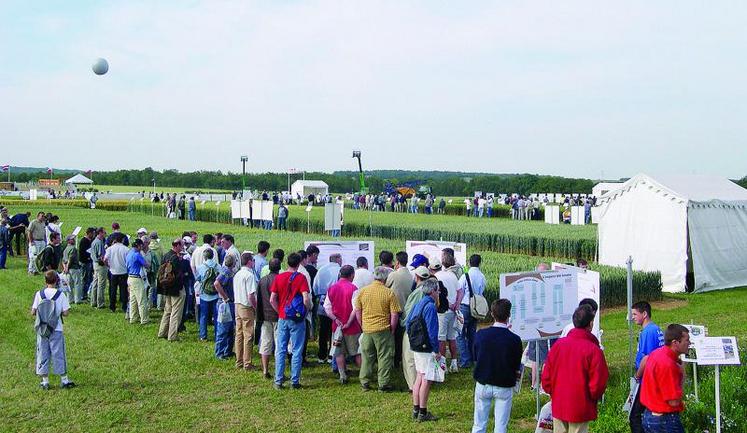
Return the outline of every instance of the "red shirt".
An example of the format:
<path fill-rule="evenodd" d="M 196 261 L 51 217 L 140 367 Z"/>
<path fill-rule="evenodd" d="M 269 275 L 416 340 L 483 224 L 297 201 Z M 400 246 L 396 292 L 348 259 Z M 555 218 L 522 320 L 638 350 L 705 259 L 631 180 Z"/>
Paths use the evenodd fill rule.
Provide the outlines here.
<path fill-rule="evenodd" d="M 352 297 L 357 288 L 353 283 L 345 279 L 340 279 L 328 289 L 327 297 L 328 297 L 332 306 L 332 313 L 345 325 L 353 310 L 352 301 Z M 354 320 L 352 324 L 342 332 L 345 335 L 354 335 L 362 332 L 358 321 Z M 333 333 L 337 328 L 337 323 L 333 321 L 332 326 Z"/>
<path fill-rule="evenodd" d="M 309 289 L 307 281 L 303 274 L 296 272 L 296 277 L 290 282 L 291 276 L 295 273 L 287 271 L 276 276 L 270 288 L 270 293 L 276 293 L 278 297 L 278 313 L 279 319 L 286 319 L 285 312 L 285 308 L 295 295 L 299 293 L 308 293 Z"/>
<path fill-rule="evenodd" d="M 607 385 L 608 373 L 605 357 L 599 346 L 599 341 L 586 329 L 573 328 L 566 337 L 558 340 L 552 347 L 548 354 L 547 360 L 542 372 L 541 380 L 544 390 L 550 394 L 552 399 L 552 416 L 564 422 L 579 423 L 595 420 L 597 416 L 597 403 L 602 397 Z"/>
<path fill-rule="evenodd" d="M 682 412 L 684 409 L 682 384 L 683 376 L 683 371 L 677 355 L 669 346 L 663 346 L 649 354 L 645 365 L 640 394 L 641 403 L 652 412 L 667 413 Z M 671 407 L 667 402 L 671 400 L 680 400 L 680 405 Z"/>

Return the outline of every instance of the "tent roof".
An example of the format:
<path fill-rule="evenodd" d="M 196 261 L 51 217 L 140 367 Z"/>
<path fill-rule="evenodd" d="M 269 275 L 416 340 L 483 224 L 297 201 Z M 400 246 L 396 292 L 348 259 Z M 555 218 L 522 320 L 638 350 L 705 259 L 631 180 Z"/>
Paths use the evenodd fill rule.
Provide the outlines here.
<path fill-rule="evenodd" d="M 293 183 L 294 187 L 297 184 L 301 186 L 303 186 L 315 188 L 327 188 L 328 186 L 324 181 L 316 180 L 298 180 Z"/>
<path fill-rule="evenodd" d="M 93 184 L 93 181 L 85 176 L 79 173 L 74 176 L 73 177 L 66 180 L 65 183 L 80 184 Z"/>
<path fill-rule="evenodd" d="M 638 174 L 622 185 L 619 189 L 611 191 L 603 196 L 602 200 L 611 200 L 624 193 L 639 184 L 648 184 L 653 189 L 689 202 L 708 202 L 714 200 L 729 202 L 747 202 L 747 190 L 724 177 L 700 175 L 666 175 L 653 177 L 646 174 Z"/>

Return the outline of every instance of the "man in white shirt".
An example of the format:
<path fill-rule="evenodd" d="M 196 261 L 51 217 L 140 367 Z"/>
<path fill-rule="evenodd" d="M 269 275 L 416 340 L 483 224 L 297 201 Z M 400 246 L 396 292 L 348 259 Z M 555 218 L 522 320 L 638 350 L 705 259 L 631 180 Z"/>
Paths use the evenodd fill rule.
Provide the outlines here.
<path fill-rule="evenodd" d="M 234 350 L 236 355 L 236 369 L 253 370 L 252 356 L 254 336 L 255 315 L 257 303 L 256 293 L 257 291 L 257 283 L 254 271 L 254 260 L 252 254 L 248 252 L 244 252 L 241 256 L 241 268 L 233 277 L 233 283 L 236 317 Z"/>
<path fill-rule="evenodd" d="M 456 341 L 456 331 L 455 327 L 456 315 L 456 311 L 459 307 L 464 293 L 459 287 L 459 283 L 456 275 L 452 272 L 444 269 L 439 259 L 433 258 L 430 265 L 430 270 L 435 273 L 435 277 L 442 282 L 448 293 L 448 311 L 438 314 L 439 324 L 439 350 L 442 356 L 445 356 L 446 347 L 447 343 L 452 357 L 449 369 L 451 373 L 458 371 L 457 359 L 458 355 Z"/>
<path fill-rule="evenodd" d="M 368 269 L 368 262 L 366 257 L 360 256 L 356 261 L 356 268 L 353 283 L 358 289 L 365 287 L 373 283 L 374 279 L 373 273 Z"/>
<path fill-rule="evenodd" d="M 199 267 L 205 262 L 204 251 L 210 249 L 213 253 L 213 257 L 218 257 L 217 252 L 214 247 L 215 245 L 215 239 L 213 235 L 209 234 L 205 234 L 203 237 L 203 244 L 195 249 L 190 258 L 190 263 L 193 273 L 196 277 Z"/>
<path fill-rule="evenodd" d="M 474 359 L 473 347 L 476 330 L 477 322 L 471 315 L 470 302 L 470 298 L 474 295 L 483 295 L 486 285 L 486 280 L 484 275 L 479 268 L 481 261 L 481 256 L 477 254 L 473 254 L 469 259 L 470 269 L 459 280 L 459 288 L 464 293 L 459 308 L 464 318 L 464 322 L 462 330 L 457 336 L 457 342 L 460 356 L 459 363 L 459 368 L 467 368 L 471 366 Z"/>
<path fill-rule="evenodd" d="M 128 274 L 126 262 L 126 257 L 129 250 L 123 243 L 124 234 L 120 233 L 116 233 L 111 237 L 112 243 L 106 250 L 104 257 L 104 261 L 109 268 L 111 276 L 109 290 L 109 307 L 112 312 L 116 312 L 116 300 L 117 290 L 119 287 L 119 297 L 123 311 L 127 319 L 128 294 L 127 285 L 127 280 Z"/>

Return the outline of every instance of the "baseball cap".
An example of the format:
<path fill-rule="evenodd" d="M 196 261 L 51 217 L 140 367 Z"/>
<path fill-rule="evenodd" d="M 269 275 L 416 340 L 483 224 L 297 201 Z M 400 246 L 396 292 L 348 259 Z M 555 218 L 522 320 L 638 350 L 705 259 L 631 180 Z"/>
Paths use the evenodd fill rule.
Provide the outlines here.
<path fill-rule="evenodd" d="M 192 244 L 192 240 L 191 237 L 187 236 L 184 236 L 183 239 L 182 239 L 185 244 Z"/>
<path fill-rule="evenodd" d="M 149 232 L 145 229 L 147 228 L 142 227 L 138 229 L 136 233 L 138 234 L 142 233 L 146 234 Z"/>
<path fill-rule="evenodd" d="M 417 268 L 421 266 L 427 266 L 428 264 L 428 260 L 424 255 L 420 254 L 415 254 L 411 263 L 410 266 L 414 268 Z"/>
<path fill-rule="evenodd" d="M 429 270 L 430 269 L 435 271 L 439 271 L 442 269 L 442 265 L 440 259 L 436 258 L 433 258 L 430 262 Z"/>
<path fill-rule="evenodd" d="M 430 271 L 424 266 L 418 266 L 414 271 L 415 275 L 416 275 L 421 278 L 426 279 L 430 277 Z"/>

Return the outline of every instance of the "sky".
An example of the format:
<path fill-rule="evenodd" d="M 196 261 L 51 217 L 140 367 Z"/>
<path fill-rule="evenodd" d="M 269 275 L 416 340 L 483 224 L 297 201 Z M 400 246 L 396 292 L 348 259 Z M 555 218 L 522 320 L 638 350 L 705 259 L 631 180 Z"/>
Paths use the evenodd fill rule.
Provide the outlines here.
<path fill-rule="evenodd" d="M 102 170 L 150 167 L 158 169 L 241 171 L 240 155 L 248 155 L 248 172 L 357 170 L 351 150 L 361 150 L 364 169 L 450 170 L 499 173 L 532 173 L 576 177 L 616 179 L 643 172 L 653 174 L 706 174 L 740 178 L 747 174 L 747 2 L 646 1 L 605 2 L 591 1 L 302 1 L 39 1 L 0 1 L 0 164 Z M 95 76 L 90 65 L 101 56 L 111 64 L 107 75 Z"/>

